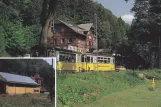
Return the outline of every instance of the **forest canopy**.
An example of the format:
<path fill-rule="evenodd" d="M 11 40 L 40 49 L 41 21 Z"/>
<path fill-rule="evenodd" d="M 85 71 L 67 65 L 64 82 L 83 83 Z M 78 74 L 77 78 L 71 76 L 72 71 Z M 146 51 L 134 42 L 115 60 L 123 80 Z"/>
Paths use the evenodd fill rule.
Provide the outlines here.
<path fill-rule="evenodd" d="M 0 55 L 3 56 L 15 56 L 22 55 L 26 53 L 29 53 L 32 47 L 39 44 L 40 40 L 41 29 L 42 29 L 40 21 L 43 7 L 43 0 L 22 0 L 24 1 L 18 0 L 0 0 L 0 39 L 1 37 L 0 44 L 1 44 L 0 49 Z M 98 23 L 98 36 L 99 48 L 108 48 L 117 50 L 118 49 L 123 46 L 128 44 L 128 41 L 127 43 L 128 37 L 127 32 L 129 28 L 129 25 L 124 22 L 121 18 L 117 18 L 117 17 L 113 15 L 111 11 L 105 8 L 100 4 L 91 0 L 58 0 L 57 6 L 55 14 L 55 17 L 73 24 L 77 24 L 90 22 L 95 23 L 95 13 L 97 13 Z"/>

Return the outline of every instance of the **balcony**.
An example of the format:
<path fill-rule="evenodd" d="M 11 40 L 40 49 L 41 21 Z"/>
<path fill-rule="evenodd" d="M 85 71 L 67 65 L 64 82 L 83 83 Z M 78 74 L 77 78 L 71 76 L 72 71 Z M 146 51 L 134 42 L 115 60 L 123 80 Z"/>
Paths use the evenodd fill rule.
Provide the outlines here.
<path fill-rule="evenodd" d="M 86 47 L 89 49 L 96 49 L 96 46 L 94 45 L 90 45 Z"/>

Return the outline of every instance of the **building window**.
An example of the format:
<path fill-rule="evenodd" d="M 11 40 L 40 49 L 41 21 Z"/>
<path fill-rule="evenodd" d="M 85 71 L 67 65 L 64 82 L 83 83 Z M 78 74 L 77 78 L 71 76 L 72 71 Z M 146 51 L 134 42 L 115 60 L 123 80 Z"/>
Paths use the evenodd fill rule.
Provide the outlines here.
<path fill-rule="evenodd" d="M 61 31 L 62 32 L 64 32 L 64 28 L 62 26 Z"/>
<path fill-rule="evenodd" d="M 38 92 L 40 91 L 35 89 L 34 92 Z"/>
<path fill-rule="evenodd" d="M 65 43 L 65 39 L 63 37 L 61 40 L 61 43 Z"/>
<path fill-rule="evenodd" d="M 57 39 L 54 39 L 54 43 L 56 46 L 57 42 Z"/>
<path fill-rule="evenodd" d="M 72 43 L 72 38 L 70 38 L 69 40 L 68 38 L 68 43 Z"/>
<path fill-rule="evenodd" d="M 89 41 L 89 47 L 91 47 L 91 41 Z"/>

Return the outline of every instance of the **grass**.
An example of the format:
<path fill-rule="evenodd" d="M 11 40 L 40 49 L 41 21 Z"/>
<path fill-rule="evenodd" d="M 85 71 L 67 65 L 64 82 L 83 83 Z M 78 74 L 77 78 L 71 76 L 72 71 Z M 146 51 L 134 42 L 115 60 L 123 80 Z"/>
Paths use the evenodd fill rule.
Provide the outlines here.
<path fill-rule="evenodd" d="M 0 95 L 0 107 L 54 107 L 54 103 L 53 105 L 47 97 L 47 95 L 41 94 L 36 95 L 28 94 L 24 94 L 22 95 L 11 95 L 13 96 L 5 95 Z"/>
<path fill-rule="evenodd" d="M 72 105 L 79 104 L 85 104 L 89 105 L 94 102 L 102 98 L 102 97 L 110 95 L 110 94 L 118 92 L 124 90 L 129 89 L 138 85 L 146 83 L 145 82 L 145 81 L 137 76 L 137 72 L 129 71 L 125 71 L 127 72 L 92 72 L 78 73 L 70 74 L 72 73 L 66 74 L 58 74 L 57 77 L 57 107 L 75 107 Z"/>
<path fill-rule="evenodd" d="M 103 97 L 95 102 L 94 102 L 91 104 L 78 104 L 73 106 L 78 107 L 161 107 L 161 81 L 159 80 L 156 81 L 156 86 L 155 90 L 149 90 L 149 88 L 151 85 L 151 81 L 145 81 L 147 82 L 143 85 L 135 86 L 137 87 L 125 90 L 110 94 L 110 95 Z"/>

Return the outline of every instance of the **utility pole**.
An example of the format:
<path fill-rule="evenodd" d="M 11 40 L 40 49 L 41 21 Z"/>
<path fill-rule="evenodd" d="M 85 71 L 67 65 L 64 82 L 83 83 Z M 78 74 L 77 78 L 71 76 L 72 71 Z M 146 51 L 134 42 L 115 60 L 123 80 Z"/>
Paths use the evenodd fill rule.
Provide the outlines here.
<path fill-rule="evenodd" d="M 97 58 L 96 56 L 97 60 L 96 58 L 97 63 L 96 61 L 97 65 L 97 72 L 98 70 L 98 38 L 97 25 L 97 14 L 95 12 L 95 19 L 96 17 L 95 21 L 96 19 L 95 26 L 95 30 L 96 36 L 95 34 L 96 38 L 96 54 Z"/>
<path fill-rule="evenodd" d="M 160 44 L 161 46 L 160 41 L 160 35 L 159 37 L 159 51 L 158 49 L 159 53 L 159 56 L 158 54 L 159 58 L 159 69 L 161 69 L 161 51 L 160 48 L 161 48 Z"/>
<path fill-rule="evenodd" d="M 98 51 L 98 38 L 97 25 L 97 14 L 95 14 L 96 20 L 96 47 L 97 45 L 96 50 Z M 98 54 L 98 52 L 96 53 Z"/>
<path fill-rule="evenodd" d="M 51 67 L 52 71 L 51 81 L 50 82 L 51 86 L 50 89 L 51 87 L 50 92 L 50 96 L 51 102 L 53 102 L 53 98 L 55 94 L 55 90 L 53 89 L 55 89 L 54 84 L 55 86 L 55 79 L 54 81 L 55 77 L 54 79 L 55 75 L 54 77 L 55 71 L 55 69 L 53 67 L 53 57 L 52 59 L 52 63 Z"/>

